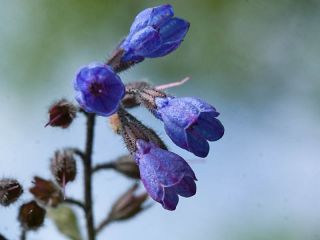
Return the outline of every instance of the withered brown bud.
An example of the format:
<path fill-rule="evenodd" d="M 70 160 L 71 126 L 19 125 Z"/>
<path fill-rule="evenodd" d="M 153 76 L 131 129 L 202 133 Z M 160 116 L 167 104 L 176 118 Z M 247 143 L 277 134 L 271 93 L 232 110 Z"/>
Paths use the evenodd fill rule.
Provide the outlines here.
<path fill-rule="evenodd" d="M 17 180 L 13 179 L 6 179 L 6 178 L 0 180 L 0 204 L 3 206 L 8 206 L 13 203 L 20 197 L 23 192 L 23 188 L 22 187 Z"/>
<path fill-rule="evenodd" d="M 56 180 L 60 186 L 64 187 L 67 183 L 72 181 L 75 179 L 76 175 L 76 162 L 73 155 L 73 151 L 71 150 L 64 150 L 60 151 L 56 151 L 54 156 L 51 161 L 51 171 Z"/>
<path fill-rule="evenodd" d="M 33 201 L 23 204 L 20 208 L 19 212 L 19 216 L 18 218 L 23 228 L 30 230 L 35 230 L 41 226 L 43 224 L 46 212 L 46 210 L 41 207 L 33 200 Z"/>
<path fill-rule="evenodd" d="M 63 201 L 63 197 L 62 193 L 60 189 L 56 184 L 49 180 L 46 180 L 36 176 L 33 182 L 34 186 L 30 189 L 30 191 L 39 202 L 45 205 L 48 205 L 52 207 L 56 207 L 57 205 Z"/>
<path fill-rule="evenodd" d="M 132 158 L 130 155 L 126 155 L 119 157 L 113 164 L 113 168 L 120 173 L 128 177 L 136 179 L 140 179 L 140 175 L 139 168 L 136 163 Z"/>
<path fill-rule="evenodd" d="M 109 122 L 113 131 L 117 134 L 120 134 L 121 132 L 121 125 L 119 117 L 117 113 L 112 115 L 109 118 Z"/>
<path fill-rule="evenodd" d="M 137 214 L 144 210 L 143 206 L 142 206 L 145 201 L 147 200 L 148 196 L 147 192 L 137 196 L 134 193 L 138 187 L 138 184 L 135 184 L 115 202 L 111 210 L 109 217 L 111 221 L 114 221 L 125 220 L 133 217 Z"/>
<path fill-rule="evenodd" d="M 45 127 L 49 125 L 53 127 L 57 127 L 66 128 L 71 124 L 73 120 L 76 116 L 76 112 L 77 108 L 71 103 L 64 99 L 61 100 L 53 104 L 49 109 L 49 120 Z"/>

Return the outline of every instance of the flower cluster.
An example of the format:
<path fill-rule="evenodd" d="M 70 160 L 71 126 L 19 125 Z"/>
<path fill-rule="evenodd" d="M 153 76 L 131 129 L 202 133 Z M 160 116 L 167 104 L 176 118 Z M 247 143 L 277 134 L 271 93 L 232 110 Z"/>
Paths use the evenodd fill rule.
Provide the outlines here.
<path fill-rule="evenodd" d="M 122 135 L 128 149 L 139 168 L 141 180 L 150 196 L 156 201 L 162 204 L 165 209 L 174 210 L 179 200 L 178 195 L 185 197 L 193 196 L 196 192 L 195 175 L 192 169 L 183 158 L 168 150 L 166 146 L 154 131 L 147 127 L 125 110 L 126 106 L 131 107 L 141 105 L 149 109 L 154 116 L 163 122 L 165 131 L 172 141 L 178 146 L 200 157 L 206 157 L 209 152 L 209 141 L 216 141 L 224 135 L 224 128 L 222 124 L 217 118 L 219 114 L 214 107 L 200 99 L 193 97 L 178 97 L 170 96 L 156 88 L 146 83 L 124 85 L 117 73 L 122 71 L 142 61 L 146 58 L 153 58 L 165 56 L 178 48 L 184 39 L 190 25 L 186 20 L 174 16 L 173 6 L 169 5 L 163 5 L 146 9 L 137 15 L 126 38 L 121 42 L 110 59 L 105 63 L 94 63 L 80 69 L 74 82 L 74 88 L 76 92 L 76 99 L 84 111 L 102 116 L 112 116 L 113 130 Z"/>

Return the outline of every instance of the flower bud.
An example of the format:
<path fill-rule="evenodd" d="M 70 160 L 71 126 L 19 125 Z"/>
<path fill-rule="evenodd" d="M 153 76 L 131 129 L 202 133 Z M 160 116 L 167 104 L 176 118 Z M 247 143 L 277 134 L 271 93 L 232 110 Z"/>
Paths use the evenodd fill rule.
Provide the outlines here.
<path fill-rule="evenodd" d="M 150 87 L 149 83 L 142 81 L 140 82 L 135 82 L 127 84 L 126 85 L 126 94 L 122 100 L 122 104 L 124 108 L 133 108 L 139 106 L 140 104 L 139 98 L 137 96 L 136 92 L 145 88 L 149 88 Z"/>
<path fill-rule="evenodd" d="M 0 204 L 4 206 L 8 206 L 13 203 L 20 197 L 23 192 L 23 188 L 22 187 L 17 180 L 13 179 L 1 179 L 0 182 Z"/>
<path fill-rule="evenodd" d="M 73 156 L 73 152 L 70 150 L 64 150 L 62 151 L 56 151 L 54 156 L 51 161 L 51 171 L 56 180 L 60 186 L 64 187 L 67 183 L 74 180 L 76 176 L 76 162 Z"/>
<path fill-rule="evenodd" d="M 34 181 L 33 182 L 34 186 L 30 189 L 30 191 L 39 202 L 45 205 L 48 205 L 52 207 L 56 207 L 57 205 L 63 201 L 63 196 L 61 191 L 58 186 L 52 182 L 53 181 L 43 179 L 39 177 L 34 177 Z"/>
<path fill-rule="evenodd" d="M 121 157 L 116 160 L 113 165 L 114 170 L 118 171 L 119 172 L 128 177 L 136 179 L 140 179 L 140 174 L 139 169 L 136 163 L 132 158 L 130 155 L 125 155 Z"/>
<path fill-rule="evenodd" d="M 144 58 L 153 58 L 165 56 L 178 48 L 182 42 L 189 28 L 190 24 L 185 20 L 174 16 L 173 6 L 167 4 L 151 8 L 146 9 L 137 15 L 131 27 L 128 35 L 122 43 L 121 43 L 119 48 L 124 51 L 123 55 L 121 59 L 122 64 L 129 63 L 135 64 L 144 60 Z"/>
<path fill-rule="evenodd" d="M 61 100 L 53 104 L 49 109 L 49 120 L 45 127 L 49 125 L 53 127 L 57 127 L 66 128 L 71 124 L 73 120 L 76 116 L 76 107 L 71 103 L 64 99 Z"/>
<path fill-rule="evenodd" d="M 142 139 L 146 141 L 151 141 L 158 145 L 159 147 L 163 149 L 167 149 L 164 143 L 160 138 L 155 132 L 154 130 L 145 126 L 132 115 L 122 108 L 120 108 L 118 112 L 119 117 L 121 124 L 121 133 L 123 137 L 125 144 L 133 157 L 137 149 L 136 142 L 138 139 Z"/>
<path fill-rule="evenodd" d="M 46 210 L 41 207 L 34 200 L 32 201 L 22 205 L 20 208 L 19 212 L 19 216 L 18 218 L 23 228 L 30 230 L 35 230 L 41 226 L 43 224 L 46 212 Z"/>
<path fill-rule="evenodd" d="M 109 217 L 110 217 L 111 221 L 115 221 L 124 220 L 131 218 L 145 209 L 142 206 L 148 197 L 148 196 L 147 192 L 137 196 L 134 193 L 138 187 L 138 184 L 135 184 L 114 203 Z"/>

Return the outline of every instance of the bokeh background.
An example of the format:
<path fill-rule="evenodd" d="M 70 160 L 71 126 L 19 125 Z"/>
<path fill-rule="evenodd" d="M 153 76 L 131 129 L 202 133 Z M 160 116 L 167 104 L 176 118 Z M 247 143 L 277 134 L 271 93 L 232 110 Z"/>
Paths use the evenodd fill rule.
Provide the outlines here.
<path fill-rule="evenodd" d="M 197 96 L 213 104 L 219 111 L 226 130 L 225 136 L 219 141 L 211 144 L 210 156 L 203 160 L 175 147 L 165 135 L 161 123 L 153 118 L 146 110 L 138 109 L 133 111 L 144 122 L 154 127 L 167 142 L 172 150 L 187 159 L 195 171 L 199 180 L 197 196 L 189 199 L 181 198 L 177 210 L 173 212 L 166 211 L 158 204 L 128 222 L 111 224 L 98 239 L 123 240 L 131 239 L 216 240 L 320 240 L 320 130 L 319 126 L 320 118 L 320 0 L 194 0 L 158 1 L 142 0 L 122 1 L 110 0 L 98 1 L 0 0 L 0 105 L 1 109 L 0 128 L 0 176 L 19 178 L 26 190 L 30 186 L 33 175 L 49 178 L 49 160 L 55 150 L 67 146 L 84 146 L 84 120 L 80 115 L 68 130 L 43 127 L 47 119 L 47 109 L 52 102 L 62 97 L 73 100 L 72 80 L 79 67 L 91 62 L 105 60 L 122 37 L 126 35 L 134 16 L 144 8 L 170 2 L 175 8 L 176 15 L 191 21 L 190 31 L 180 48 L 169 56 L 160 59 L 148 60 L 122 74 L 124 82 L 147 79 L 155 84 L 161 84 L 191 76 L 192 80 L 183 86 L 169 91 L 179 96 Z M 102 219 L 115 199 L 130 186 L 130 180 L 111 172 L 101 172 L 94 180 L 94 194 L 96 219 Z M 104 118 L 98 118 L 94 158 L 96 163 L 112 159 L 126 152 L 121 139 L 113 134 Z M 12 207 L 0 209 L 0 232 L 10 239 L 19 239 L 19 225 L 16 220 L 18 203 Z M 53 222 L 47 219 L 44 228 L 28 236 L 30 240 L 44 239 L 48 240 L 67 239 L 56 230 Z M 67 187 L 67 196 L 82 197 L 80 165 L 78 181 Z M 83 214 L 77 211 L 84 234 Z M 27 190 L 19 204 L 31 197 Z"/>

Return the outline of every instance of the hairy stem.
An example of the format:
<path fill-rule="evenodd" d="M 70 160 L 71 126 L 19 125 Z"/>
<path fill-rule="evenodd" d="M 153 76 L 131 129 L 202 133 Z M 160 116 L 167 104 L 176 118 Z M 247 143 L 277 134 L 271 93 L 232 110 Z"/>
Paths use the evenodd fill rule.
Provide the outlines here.
<path fill-rule="evenodd" d="M 95 231 L 97 235 L 98 234 L 107 226 L 112 222 L 111 218 L 109 216 L 103 220 L 99 225 Z"/>
<path fill-rule="evenodd" d="M 86 218 L 87 230 L 88 240 L 95 240 L 94 218 L 93 213 L 92 189 L 92 154 L 94 138 L 94 136 L 95 114 L 88 114 L 87 117 L 87 124 L 86 143 L 84 155 L 84 202 Z"/>

